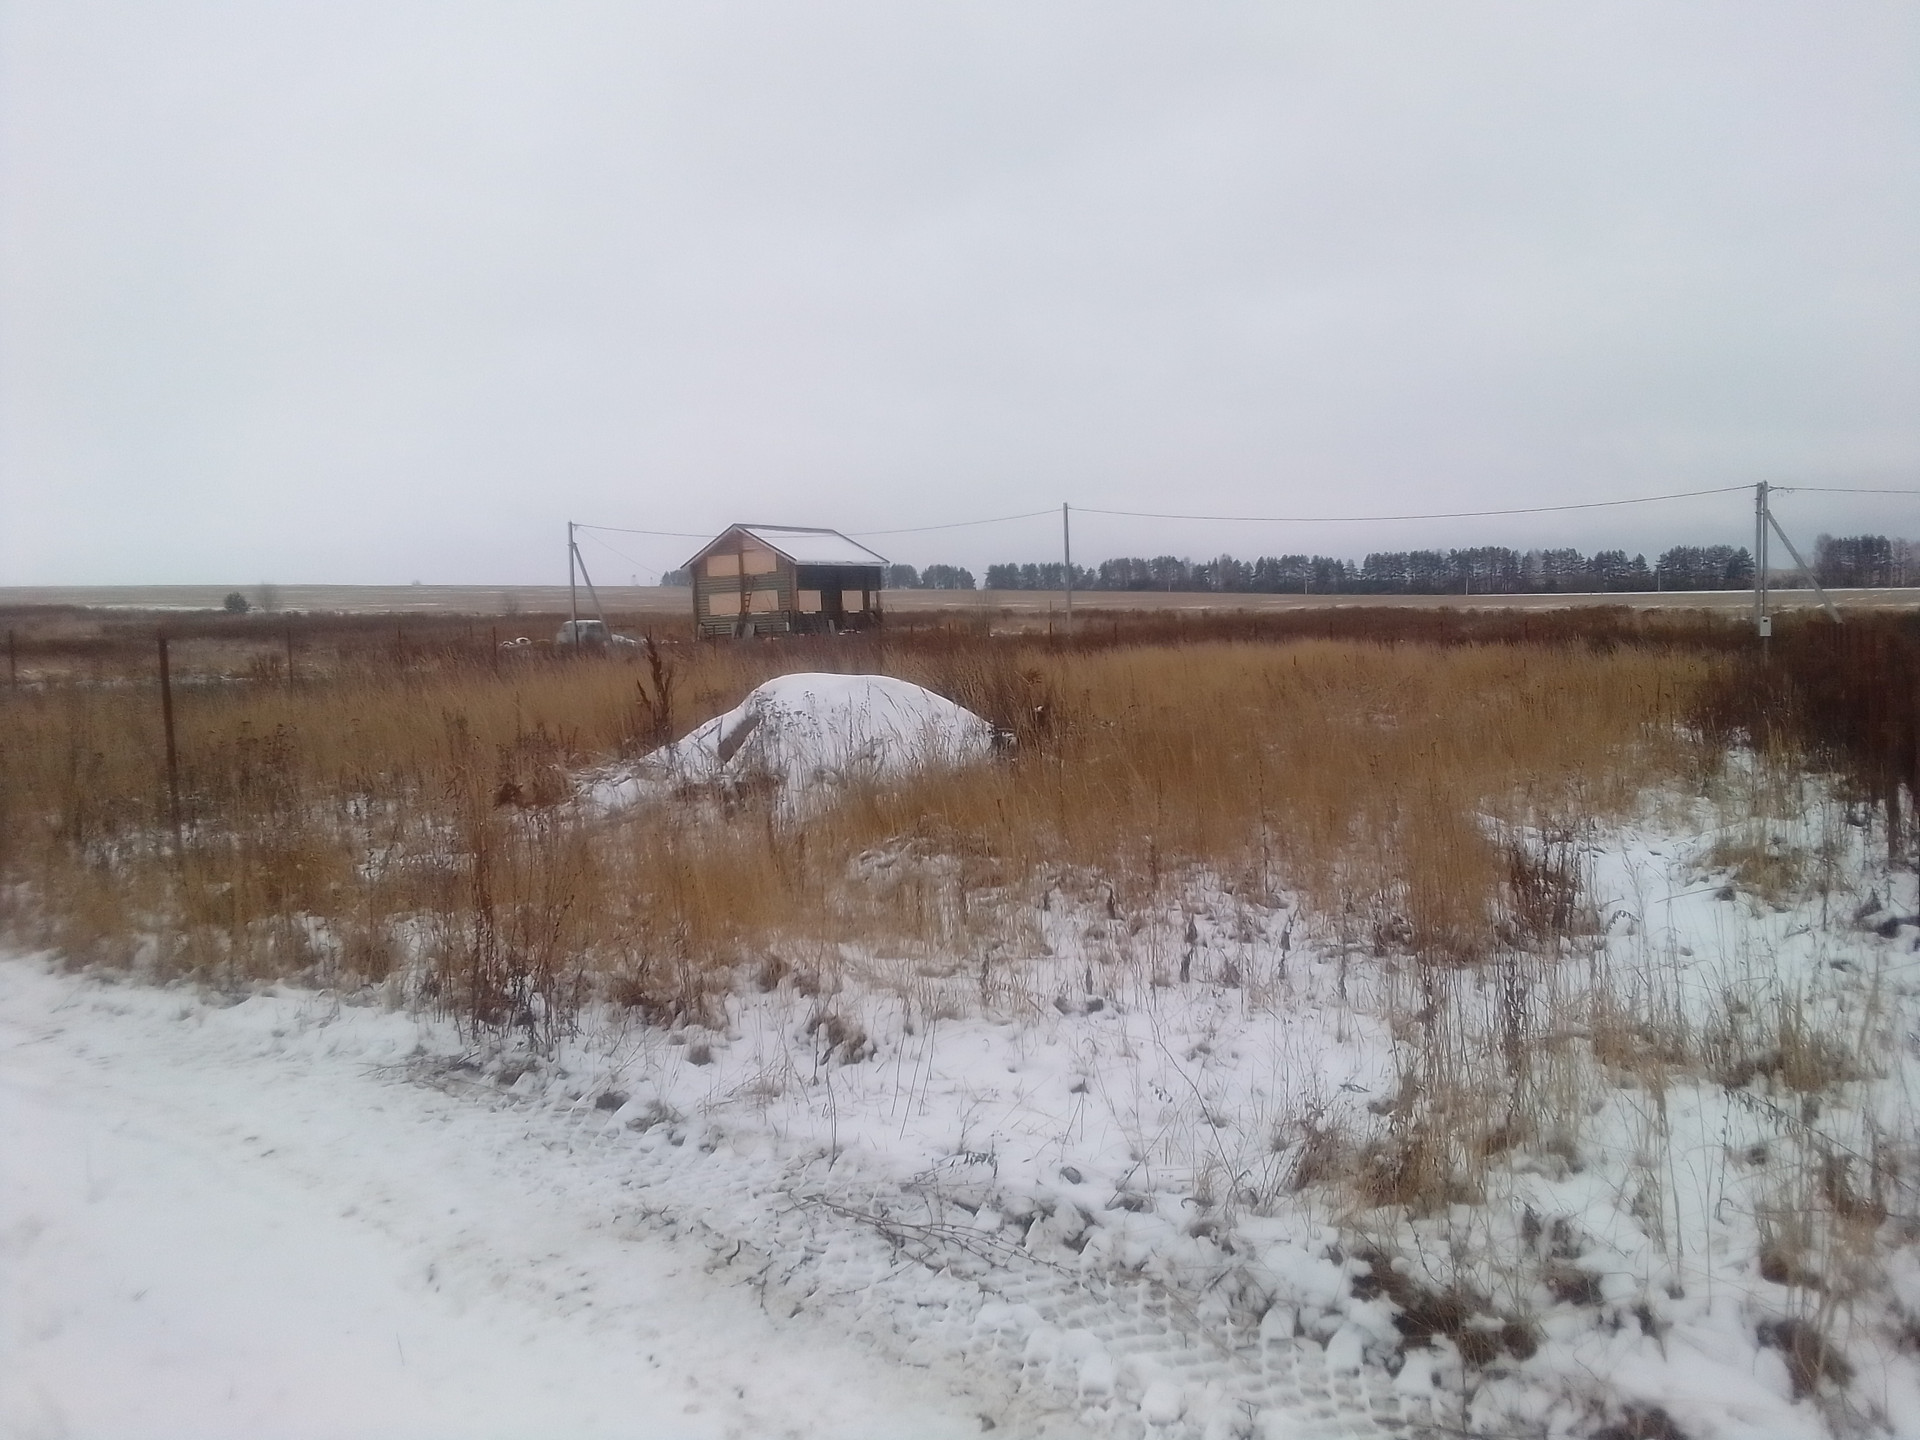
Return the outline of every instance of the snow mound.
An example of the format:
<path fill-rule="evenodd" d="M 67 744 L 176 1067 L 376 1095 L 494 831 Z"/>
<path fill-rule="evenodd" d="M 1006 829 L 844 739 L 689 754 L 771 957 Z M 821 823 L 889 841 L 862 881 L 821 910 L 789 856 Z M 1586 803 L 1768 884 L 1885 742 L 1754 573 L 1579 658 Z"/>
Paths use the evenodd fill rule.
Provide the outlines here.
<path fill-rule="evenodd" d="M 986 757 L 994 743 L 994 729 L 985 719 L 926 688 L 889 676 L 798 672 L 769 680 L 751 692 L 739 706 L 703 724 L 682 739 L 647 756 L 627 774 L 593 785 L 588 798 L 605 810 L 621 809 L 675 784 L 728 785 L 763 781 L 789 796 L 853 780 L 889 778 L 930 769 L 963 765 Z"/>

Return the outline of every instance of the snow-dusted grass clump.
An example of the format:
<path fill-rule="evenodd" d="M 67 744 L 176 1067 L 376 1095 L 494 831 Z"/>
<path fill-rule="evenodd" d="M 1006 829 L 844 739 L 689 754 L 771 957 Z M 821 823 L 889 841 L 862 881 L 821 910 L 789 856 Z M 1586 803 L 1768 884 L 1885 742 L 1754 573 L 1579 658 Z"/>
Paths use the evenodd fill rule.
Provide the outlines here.
<path fill-rule="evenodd" d="M 889 676 L 801 673 L 778 676 L 754 688 L 739 705 L 701 724 L 683 738 L 648 755 L 624 775 L 600 778 L 588 791 L 590 802 L 602 810 L 616 810 L 682 785 L 738 789 L 764 785 L 792 800 L 819 788 L 890 779 L 979 761 L 991 752 L 995 736 L 991 723 L 925 687 Z"/>

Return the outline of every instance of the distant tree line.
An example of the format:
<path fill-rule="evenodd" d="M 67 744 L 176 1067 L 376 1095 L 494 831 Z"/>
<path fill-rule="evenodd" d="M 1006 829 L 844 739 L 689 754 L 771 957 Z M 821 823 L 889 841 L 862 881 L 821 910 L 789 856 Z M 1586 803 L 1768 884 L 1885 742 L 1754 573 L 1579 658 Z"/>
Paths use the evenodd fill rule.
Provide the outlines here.
<path fill-rule="evenodd" d="M 1075 590 L 1197 592 L 1399 594 L 1524 594 L 1745 589 L 1753 584 L 1753 558 L 1748 548 L 1717 545 L 1672 547 L 1650 565 L 1644 555 L 1609 549 L 1587 555 L 1574 548 L 1517 550 L 1505 547 L 1374 552 L 1357 562 L 1319 555 L 1294 554 L 1243 561 L 1229 555 L 1198 561 L 1169 555 L 1110 559 L 1095 567 L 1073 566 Z M 1838 588 L 1920 585 L 1920 543 L 1874 535 L 1839 537 L 1822 535 L 1816 540 L 1813 565 L 1820 584 Z M 992 564 L 986 568 L 984 587 L 995 590 L 1064 590 L 1066 565 L 1057 562 Z M 977 587 L 973 572 L 957 565 L 889 565 L 884 582 L 889 589 L 971 590 Z M 1804 582 L 1775 564 L 1775 584 L 1791 586 Z M 670 571 L 662 584 L 689 584 L 686 571 Z"/>
<path fill-rule="evenodd" d="M 976 579 L 971 571 L 962 567 L 940 564 L 930 565 L 921 570 L 906 564 L 895 564 L 888 567 L 885 579 L 886 588 L 894 589 L 970 590 L 976 588 Z"/>
<path fill-rule="evenodd" d="M 1613 591 L 1737 589 L 1752 584 L 1753 562 L 1747 549 L 1685 546 L 1667 550 L 1651 567 L 1644 556 L 1611 549 L 1588 556 L 1574 548 L 1519 551 L 1504 547 L 1376 552 L 1357 563 L 1327 556 L 1295 554 L 1243 561 L 1228 555 L 1198 562 L 1170 555 L 1111 559 L 1095 567 L 1074 566 L 1073 586 L 1081 590 L 1392 594 L 1460 593 L 1499 594 Z M 989 565 L 985 578 L 988 589 L 1064 590 L 1067 572 L 1061 562 Z"/>
<path fill-rule="evenodd" d="M 1908 586 L 1920 581 L 1920 544 L 1878 535 L 1865 535 L 1838 538 L 1823 534 L 1815 540 L 1814 569 L 1821 584 L 1838 588 Z"/>

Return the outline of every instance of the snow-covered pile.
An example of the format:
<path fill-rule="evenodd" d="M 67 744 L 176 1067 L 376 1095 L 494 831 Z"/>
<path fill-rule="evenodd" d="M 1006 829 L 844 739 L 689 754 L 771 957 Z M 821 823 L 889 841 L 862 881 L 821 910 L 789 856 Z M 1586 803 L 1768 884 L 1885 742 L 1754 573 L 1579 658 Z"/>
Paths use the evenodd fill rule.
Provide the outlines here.
<path fill-rule="evenodd" d="M 629 771 L 593 785 L 589 800 L 608 811 L 623 808 L 656 793 L 664 785 L 769 782 L 789 796 L 849 780 L 887 778 L 925 769 L 959 765 L 985 758 L 993 744 L 993 727 L 983 718 L 926 688 L 888 676 L 801 672 L 774 678 L 753 690 L 738 707 L 704 723 L 682 739 L 651 754 Z"/>

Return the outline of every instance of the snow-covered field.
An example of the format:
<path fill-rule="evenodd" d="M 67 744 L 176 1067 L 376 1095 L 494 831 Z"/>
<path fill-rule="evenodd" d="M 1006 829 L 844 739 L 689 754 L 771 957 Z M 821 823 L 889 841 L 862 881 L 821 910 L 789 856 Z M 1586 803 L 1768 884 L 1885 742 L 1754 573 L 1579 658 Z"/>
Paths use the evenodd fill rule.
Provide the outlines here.
<path fill-rule="evenodd" d="M 714 1026 L 649 1027 L 627 1012 L 595 1011 L 551 1054 L 512 1041 L 473 1046 L 397 984 L 352 995 L 151 988 L 19 956 L 0 964 L 0 1430 L 9 1435 L 1071 1435 L 1237 1436 L 1423 1434 L 1747 1437 L 1920 1432 L 1920 1274 L 1911 1243 L 1916 1128 L 1910 1098 L 1920 978 L 1912 876 L 1889 874 L 1842 804 L 1819 798 L 1802 824 L 1743 835 L 1752 855 L 1825 855 L 1823 879 L 1748 885 L 1700 825 L 1589 833 L 1576 844 L 1596 924 L 1555 960 L 1425 975 L 1302 914 L 1291 898 L 1192 874 L 1158 912 L 1122 915 L 1092 877 L 1060 874 L 1038 895 L 974 895 L 973 906 L 1029 906 L 1030 946 L 968 955 L 793 954 L 738 977 Z M 1537 1106 L 1531 1133 L 1482 1156 L 1478 1192 L 1424 1213 L 1358 1205 L 1356 1174 L 1435 1122 L 1441 1082 L 1485 1108 L 1519 1092 Z M 865 858 L 874 871 L 940 870 L 942 858 L 906 848 Z"/>

